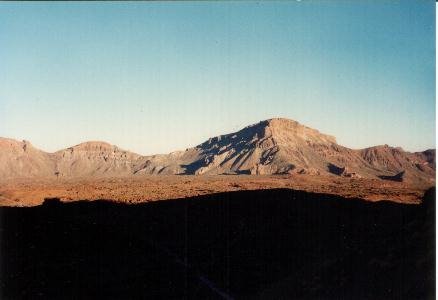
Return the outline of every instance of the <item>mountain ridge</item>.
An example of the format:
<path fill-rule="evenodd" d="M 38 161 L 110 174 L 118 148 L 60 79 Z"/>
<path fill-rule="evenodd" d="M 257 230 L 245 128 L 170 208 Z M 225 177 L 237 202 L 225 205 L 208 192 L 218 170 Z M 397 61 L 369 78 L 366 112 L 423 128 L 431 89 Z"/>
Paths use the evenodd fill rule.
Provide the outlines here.
<path fill-rule="evenodd" d="M 0 177 L 6 179 L 34 177 L 52 177 L 73 178 L 152 175 L 177 175 L 182 174 L 205 175 L 240 174 L 268 175 L 277 174 L 292 174 L 331 175 L 347 177 L 368 178 L 409 182 L 415 184 L 429 184 L 435 182 L 435 149 L 430 149 L 420 152 L 408 152 L 399 147 L 384 145 L 373 146 L 362 149 L 351 149 L 338 144 L 334 136 L 328 135 L 289 119 L 281 118 L 272 118 L 245 127 L 235 132 L 210 138 L 199 145 L 189 148 L 184 151 L 175 151 L 168 154 L 160 154 L 144 156 L 118 147 L 102 141 L 89 141 L 50 153 L 37 149 L 28 141 L 18 141 L 7 138 L 0 138 Z"/>

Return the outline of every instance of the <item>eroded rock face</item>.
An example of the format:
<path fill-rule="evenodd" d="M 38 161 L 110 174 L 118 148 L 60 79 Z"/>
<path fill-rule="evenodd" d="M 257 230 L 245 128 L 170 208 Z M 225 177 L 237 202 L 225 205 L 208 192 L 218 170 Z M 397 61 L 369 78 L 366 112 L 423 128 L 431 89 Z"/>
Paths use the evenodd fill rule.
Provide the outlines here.
<path fill-rule="evenodd" d="M 319 168 L 324 165 L 324 161 L 315 155 L 311 145 L 330 145 L 337 143 L 334 137 L 320 133 L 316 130 L 309 128 L 291 120 L 283 119 L 270 119 L 244 128 L 237 132 L 212 138 L 204 143 L 191 149 L 198 153 L 197 158 L 189 166 L 188 171 L 193 170 L 195 174 L 220 174 L 224 173 L 239 174 L 285 174 L 290 173 L 298 167 L 308 169 L 314 167 Z"/>
<path fill-rule="evenodd" d="M 77 177 L 129 176 L 182 174 L 205 175 L 228 174 L 298 174 L 325 175 L 330 174 L 342 177 L 388 179 L 398 177 L 403 181 L 419 184 L 433 184 L 435 176 L 435 149 L 414 153 L 407 152 L 400 148 L 389 147 L 388 145 L 371 147 L 360 150 L 354 150 L 337 144 L 335 138 L 288 119 L 277 118 L 263 121 L 246 127 L 234 133 L 214 137 L 195 147 L 162 155 L 142 156 L 119 148 L 104 142 L 87 142 L 53 153 L 47 153 L 34 148 L 26 141 L 20 142 L 8 139 L 0 139 L 0 174 L 5 178 L 52 176 L 67 178 Z M 403 176 L 396 176 L 402 172 Z"/>
<path fill-rule="evenodd" d="M 60 177 L 103 176 L 128 175 L 133 174 L 133 168 L 136 162 L 141 156 L 137 154 L 124 150 L 104 142 L 86 142 L 67 149 L 56 152 L 54 155 L 56 159 L 56 172 L 58 172 Z"/>

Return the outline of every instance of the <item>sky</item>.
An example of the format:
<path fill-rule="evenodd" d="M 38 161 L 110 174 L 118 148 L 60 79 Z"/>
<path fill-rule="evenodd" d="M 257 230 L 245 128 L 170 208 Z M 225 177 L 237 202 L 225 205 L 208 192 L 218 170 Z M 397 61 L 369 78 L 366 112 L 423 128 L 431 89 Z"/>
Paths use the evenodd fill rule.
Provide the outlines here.
<path fill-rule="evenodd" d="M 102 140 L 141 154 L 166 153 L 194 146 L 213 136 L 232 132 L 259 121 L 275 117 L 289 118 L 328 134 L 336 136 L 339 144 L 355 149 L 387 143 L 413 152 L 435 147 L 435 1 L 294 1 L 127 2 L 0 2 L 0 136 L 29 141 L 38 148 L 51 152 L 90 140 Z"/>

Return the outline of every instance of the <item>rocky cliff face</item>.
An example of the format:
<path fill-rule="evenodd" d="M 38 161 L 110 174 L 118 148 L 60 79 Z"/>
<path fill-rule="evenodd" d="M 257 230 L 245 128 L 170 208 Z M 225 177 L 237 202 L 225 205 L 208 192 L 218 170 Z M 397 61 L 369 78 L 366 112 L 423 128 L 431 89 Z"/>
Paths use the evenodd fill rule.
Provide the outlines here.
<path fill-rule="evenodd" d="M 386 145 L 357 150 L 350 149 L 337 144 L 335 138 L 291 120 L 278 118 L 266 120 L 244 128 L 237 132 L 211 138 L 198 146 L 164 155 L 143 156 L 120 149 L 115 146 L 102 142 L 88 142 L 53 153 L 46 153 L 34 148 L 27 142 L 20 142 L 2 138 L 0 145 L 0 163 L 2 167 L 1 175 L 5 178 L 32 177 L 36 176 L 79 177 L 123 176 L 147 174 L 192 174 L 196 175 L 235 174 L 285 174 L 290 173 L 320 175 L 322 174 L 349 177 L 379 178 L 384 180 L 407 181 L 417 184 L 434 184 L 435 172 L 435 150 L 413 153 L 407 152 L 400 148 L 394 148 Z"/>

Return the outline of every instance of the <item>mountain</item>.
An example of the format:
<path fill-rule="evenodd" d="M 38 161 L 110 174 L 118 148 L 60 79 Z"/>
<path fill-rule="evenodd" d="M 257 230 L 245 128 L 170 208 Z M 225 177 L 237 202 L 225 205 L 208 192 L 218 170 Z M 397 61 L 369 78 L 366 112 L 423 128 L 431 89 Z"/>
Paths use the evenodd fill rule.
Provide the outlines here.
<path fill-rule="evenodd" d="M 58 177 L 76 177 L 99 176 L 108 176 L 129 175 L 133 173 L 133 168 L 136 162 L 141 156 L 137 154 L 121 149 L 116 146 L 103 142 L 87 142 L 56 152 L 53 154 L 55 162 L 55 172 Z"/>
<path fill-rule="evenodd" d="M 12 139 L 0 138 L 0 178 L 4 179 L 26 177 L 50 177 L 54 175 L 55 162 L 52 160 L 51 155 L 35 148 L 27 141 L 20 142 Z"/>
<path fill-rule="evenodd" d="M 35 149 L 26 141 L 20 142 L 8 139 L 0 139 L 0 165 L 2 178 L 35 177 L 53 177 L 76 178 L 110 176 L 189 174 L 198 175 L 237 174 L 293 174 L 328 175 L 363 178 L 370 178 L 408 182 L 415 184 L 433 184 L 435 179 L 435 150 L 413 153 L 385 145 L 356 150 L 337 144 L 335 137 L 327 135 L 289 119 L 277 118 L 263 121 L 244 128 L 236 132 L 211 138 L 203 143 L 187 150 L 158 155 L 142 156 L 103 142 L 87 142 L 53 153 L 48 153 Z"/>
<path fill-rule="evenodd" d="M 366 162 L 378 170 L 386 171 L 388 174 L 376 174 L 379 178 L 400 181 L 407 181 L 415 183 L 420 183 L 423 181 L 430 181 L 435 178 L 435 150 L 430 149 L 423 152 L 410 153 L 403 151 L 401 147 L 394 148 L 387 145 L 377 146 L 360 150 L 360 154 Z"/>
<path fill-rule="evenodd" d="M 4 179 L 19 178 L 32 178 L 39 177 L 43 178 L 58 177 L 64 177 L 69 178 L 73 177 L 110 176 L 129 175 L 133 173 L 133 165 L 140 155 L 126 151 L 117 147 L 104 142 L 87 142 L 53 153 L 49 153 L 36 149 L 27 141 L 21 142 L 5 138 L 0 138 L 0 178 Z"/>
<path fill-rule="evenodd" d="M 427 150 L 423 152 L 411 153 L 385 145 L 358 150 L 350 149 L 337 144 L 335 138 L 291 120 L 277 118 L 259 122 L 234 133 L 215 137 L 195 147 L 182 152 L 177 152 L 167 155 L 146 157 L 141 159 L 142 163 L 136 167 L 135 173 L 160 174 L 280 174 L 292 173 L 317 175 L 322 174 L 331 174 L 348 177 L 378 178 L 399 181 L 406 181 L 406 179 L 417 184 L 433 182 L 435 175 L 435 150 Z"/>

